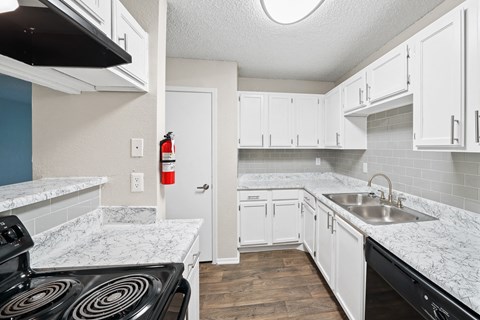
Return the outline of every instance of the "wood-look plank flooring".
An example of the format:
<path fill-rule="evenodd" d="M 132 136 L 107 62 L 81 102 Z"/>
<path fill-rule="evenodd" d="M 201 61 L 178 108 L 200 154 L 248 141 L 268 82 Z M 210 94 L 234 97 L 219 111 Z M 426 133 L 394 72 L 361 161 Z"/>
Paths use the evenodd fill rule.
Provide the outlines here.
<path fill-rule="evenodd" d="M 256 253 L 245 253 L 241 254 L 240 264 L 232 265 L 216 265 L 201 263 L 200 268 L 200 306 L 201 320 L 239 320 L 246 319 L 269 320 L 295 319 L 310 320 L 347 320 L 346 316 L 336 301 L 328 286 L 306 253 L 295 250 L 282 250 Z"/>

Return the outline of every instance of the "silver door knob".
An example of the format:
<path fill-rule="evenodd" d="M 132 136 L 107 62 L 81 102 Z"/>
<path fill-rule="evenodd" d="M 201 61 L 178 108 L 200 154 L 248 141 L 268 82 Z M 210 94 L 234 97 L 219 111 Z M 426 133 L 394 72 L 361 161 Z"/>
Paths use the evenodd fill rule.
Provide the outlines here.
<path fill-rule="evenodd" d="M 197 187 L 197 189 L 202 190 L 208 190 L 209 189 L 209 185 L 207 184 L 202 185 L 204 186 Z"/>

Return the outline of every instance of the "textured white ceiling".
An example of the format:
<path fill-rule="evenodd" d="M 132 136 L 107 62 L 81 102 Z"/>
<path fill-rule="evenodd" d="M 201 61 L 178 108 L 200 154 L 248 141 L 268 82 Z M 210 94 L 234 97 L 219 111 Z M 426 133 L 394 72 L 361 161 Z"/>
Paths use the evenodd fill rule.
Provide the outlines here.
<path fill-rule="evenodd" d="M 259 0 L 168 0 L 167 49 L 167 56 L 171 57 L 234 61 L 239 63 L 239 76 L 261 78 L 335 81 L 435 7 L 444 0 L 326 0 L 320 8 L 307 19 L 297 24 L 284 26 L 273 23 L 264 13 Z"/>

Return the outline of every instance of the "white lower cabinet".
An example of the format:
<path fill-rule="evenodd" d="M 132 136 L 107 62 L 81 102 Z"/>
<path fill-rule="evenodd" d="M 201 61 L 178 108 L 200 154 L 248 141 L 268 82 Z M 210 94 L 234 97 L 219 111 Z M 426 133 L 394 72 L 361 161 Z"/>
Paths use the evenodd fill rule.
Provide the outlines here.
<path fill-rule="evenodd" d="M 303 243 L 305 248 L 310 254 L 314 259 L 316 255 L 315 249 L 316 219 L 316 215 L 315 211 L 305 200 L 302 204 L 303 224 Z"/>
<path fill-rule="evenodd" d="M 299 190 L 260 190 L 256 191 L 239 191 L 239 200 L 238 235 L 238 247 L 251 247 L 266 246 L 288 244 L 298 244 L 301 238 L 300 221 L 300 213 Z"/>
<path fill-rule="evenodd" d="M 298 242 L 300 237 L 299 231 L 298 200 L 294 201 L 279 201 L 273 202 L 272 237 L 272 243 L 276 244 L 281 243 Z"/>
<path fill-rule="evenodd" d="M 261 201 L 259 202 L 251 202 L 241 203 L 239 206 L 240 221 L 239 244 L 240 246 L 263 245 L 269 245 L 269 235 L 268 228 L 269 222 L 267 202 Z"/>
<path fill-rule="evenodd" d="M 366 262 L 364 258 L 364 236 L 339 217 L 335 216 L 333 221 L 334 243 L 334 293 L 350 320 L 360 320 L 364 319 L 365 292 L 365 279 Z"/>
<path fill-rule="evenodd" d="M 318 219 L 317 223 L 316 252 L 317 252 L 315 262 L 350 320 L 364 320 L 365 292 L 365 282 L 366 262 L 364 258 L 364 236 L 323 204 L 319 203 L 317 206 L 317 215 Z"/>
<path fill-rule="evenodd" d="M 333 211 L 319 203 L 317 205 L 317 218 L 318 222 L 317 227 L 317 240 L 316 242 L 319 249 L 316 255 L 316 259 L 315 260 L 318 267 L 323 276 L 329 285 L 333 288 L 333 260 L 334 238 L 332 232 L 331 224 L 331 220 L 333 220 Z"/>
<path fill-rule="evenodd" d="M 187 313 L 186 320 L 200 320 L 200 296 L 199 291 L 200 287 L 199 282 L 199 262 L 200 252 L 199 237 L 197 237 L 189 251 L 184 261 L 184 268 L 183 277 L 189 282 L 191 289 L 191 294 Z"/>

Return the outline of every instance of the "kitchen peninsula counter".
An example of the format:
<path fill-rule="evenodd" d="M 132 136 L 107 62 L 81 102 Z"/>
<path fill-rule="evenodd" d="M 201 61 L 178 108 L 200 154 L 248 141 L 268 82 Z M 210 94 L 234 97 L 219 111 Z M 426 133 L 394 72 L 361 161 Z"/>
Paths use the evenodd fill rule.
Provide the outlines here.
<path fill-rule="evenodd" d="M 147 207 L 103 207 L 33 237 L 36 246 L 30 251 L 32 268 L 52 268 L 94 266 L 177 263 L 182 263 L 198 235 L 202 223 L 202 219 L 182 220 L 161 220 L 157 219 L 156 209 Z"/>

